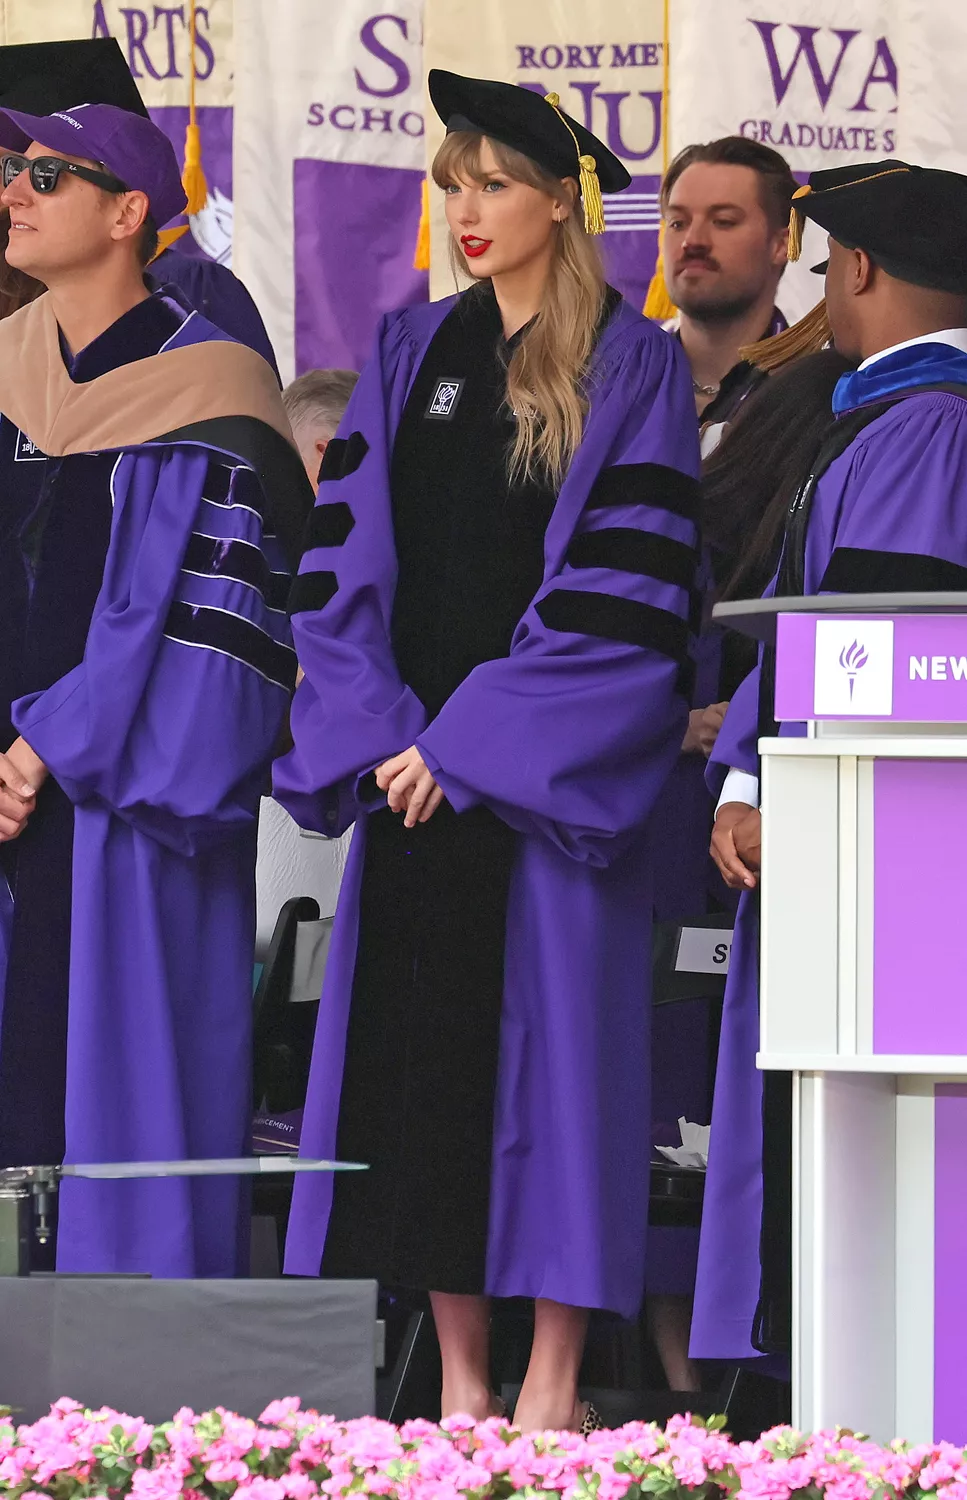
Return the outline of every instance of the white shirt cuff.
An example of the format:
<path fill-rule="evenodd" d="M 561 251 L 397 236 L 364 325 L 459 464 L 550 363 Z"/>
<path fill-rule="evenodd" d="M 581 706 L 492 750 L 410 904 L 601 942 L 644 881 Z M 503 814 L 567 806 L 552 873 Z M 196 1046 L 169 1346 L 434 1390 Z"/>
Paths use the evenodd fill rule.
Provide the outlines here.
<path fill-rule="evenodd" d="M 723 805 L 730 802 L 741 802 L 757 808 L 759 804 L 759 778 L 739 769 L 731 768 L 727 774 L 721 795 L 715 808 L 716 816 Z"/>

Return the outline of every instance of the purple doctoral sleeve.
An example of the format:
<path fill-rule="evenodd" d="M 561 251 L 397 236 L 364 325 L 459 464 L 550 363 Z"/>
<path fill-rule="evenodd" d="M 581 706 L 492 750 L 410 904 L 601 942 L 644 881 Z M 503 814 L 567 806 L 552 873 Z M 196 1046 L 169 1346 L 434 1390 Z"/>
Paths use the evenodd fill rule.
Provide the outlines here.
<path fill-rule="evenodd" d="M 690 381 L 677 348 L 664 334 L 630 328 L 619 355 L 596 375 L 585 436 L 564 482 L 548 534 L 544 582 L 517 629 L 509 656 L 484 663 L 470 673 L 416 743 L 450 802 L 459 812 L 481 801 L 521 832 L 542 834 L 573 859 L 604 867 L 626 848 L 628 836 L 644 824 L 677 756 L 686 724 L 690 602 L 698 553 L 695 515 L 698 448 Z"/>
<path fill-rule="evenodd" d="M 397 574 L 389 483 L 392 438 L 419 355 L 419 342 L 410 337 L 405 315 L 388 316 L 379 327 L 374 354 L 363 370 L 338 433 L 329 444 L 322 467 L 317 504 L 308 524 L 307 545 L 290 603 L 295 647 L 305 676 L 295 695 L 291 718 L 294 749 L 274 766 L 274 795 L 302 827 L 333 836 L 345 830 L 379 795 L 365 780 L 377 765 L 411 746 L 427 722 L 423 704 L 400 679 L 390 642 L 391 613 Z M 437 304 L 436 320 L 441 321 L 449 304 Z"/>
<path fill-rule="evenodd" d="M 97 802 L 168 847 L 189 855 L 254 822 L 272 748 L 282 723 L 296 669 L 284 613 L 270 612 L 262 592 L 236 575 L 253 576 L 260 549 L 260 519 L 253 503 L 256 476 L 242 467 L 233 467 L 222 504 L 204 498 L 210 458 L 204 450 L 176 449 L 126 454 L 114 475 L 115 527 L 82 663 L 45 691 L 20 699 L 13 707 L 14 724 L 76 805 Z M 206 555 L 208 572 L 199 571 L 199 556 Z M 247 539 L 237 534 L 240 525 L 251 528 Z"/>

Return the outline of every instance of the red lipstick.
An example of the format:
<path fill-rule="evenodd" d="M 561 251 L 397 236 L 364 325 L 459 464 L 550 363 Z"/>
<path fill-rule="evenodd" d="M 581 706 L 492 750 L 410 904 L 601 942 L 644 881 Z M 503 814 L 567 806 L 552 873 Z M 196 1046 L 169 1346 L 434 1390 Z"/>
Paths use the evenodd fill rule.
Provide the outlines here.
<path fill-rule="evenodd" d="M 461 236 L 460 242 L 465 255 L 469 258 L 478 258 L 490 248 L 492 241 L 469 235 Z"/>

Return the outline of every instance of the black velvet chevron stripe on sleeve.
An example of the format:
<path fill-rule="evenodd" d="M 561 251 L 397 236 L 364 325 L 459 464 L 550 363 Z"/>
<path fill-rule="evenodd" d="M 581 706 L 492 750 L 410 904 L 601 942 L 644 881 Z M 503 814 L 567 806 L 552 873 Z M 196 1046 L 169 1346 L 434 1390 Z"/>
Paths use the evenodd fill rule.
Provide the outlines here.
<path fill-rule="evenodd" d="M 836 593 L 924 592 L 967 592 L 967 567 L 927 554 L 907 553 L 844 547 L 834 550 L 820 585 L 820 591 Z"/>
<path fill-rule="evenodd" d="M 338 584 L 335 572 L 319 570 L 301 574 L 293 580 L 289 596 L 288 610 L 290 615 L 305 612 L 317 612 L 325 608 L 337 591 Z"/>
<path fill-rule="evenodd" d="M 252 622 L 223 609 L 197 606 L 175 600 L 170 607 L 164 633 L 168 638 L 193 647 L 210 650 L 232 658 L 253 669 L 266 679 L 291 692 L 295 684 L 297 661 L 294 650 L 277 642 Z"/>
<path fill-rule="evenodd" d="M 306 525 L 305 551 L 313 548 L 336 547 L 344 545 L 356 522 L 348 504 L 343 501 L 317 505 L 310 514 Z"/>
<path fill-rule="evenodd" d="M 329 441 L 325 451 L 319 473 L 319 483 L 337 480 L 347 477 L 359 468 L 369 450 L 369 444 L 361 432 L 355 431 L 347 439 L 334 438 Z"/>
<path fill-rule="evenodd" d="M 575 536 L 568 549 L 566 560 L 572 567 L 597 567 L 633 573 L 686 589 L 692 588 L 698 556 L 697 550 L 681 542 L 650 532 L 645 532 L 630 528 L 610 528 Z"/>
<path fill-rule="evenodd" d="M 700 488 L 697 480 L 675 469 L 654 462 L 613 466 L 603 469 L 593 484 L 585 507 L 587 511 L 622 505 L 647 505 L 667 510 L 694 521 L 699 514 Z"/>
<path fill-rule="evenodd" d="M 535 606 L 539 617 L 548 629 L 592 636 L 656 651 L 683 666 L 688 656 L 688 623 L 671 612 L 654 606 L 608 594 L 556 588 Z"/>

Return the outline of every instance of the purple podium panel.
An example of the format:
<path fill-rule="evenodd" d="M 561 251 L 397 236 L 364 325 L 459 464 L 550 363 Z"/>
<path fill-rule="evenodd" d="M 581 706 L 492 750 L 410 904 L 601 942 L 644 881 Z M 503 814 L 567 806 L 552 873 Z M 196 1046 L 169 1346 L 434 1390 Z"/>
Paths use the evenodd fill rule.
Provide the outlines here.
<path fill-rule="evenodd" d="M 874 764 L 874 994 L 873 1049 L 875 1054 L 967 1055 L 967 1016 L 964 941 L 963 851 L 967 844 L 967 760 L 937 761 L 883 758 Z"/>
<path fill-rule="evenodd" d="M 967 1439 L 967 1360 L 963 1357 L 967 1341 L 967 1164 L 967 1084 L 940 1084 L 935 1088 L 934 1237 L 934 1440 L 963 1444 Z"/>
<path fill-rule="evenodd" d="M 827 615 L 787 614 L 778 616 L 775 713 L 778 721 L 837 720 L 895 720 L 900 722 L 967 723 L 967 615 L 831 616 Z"/>

